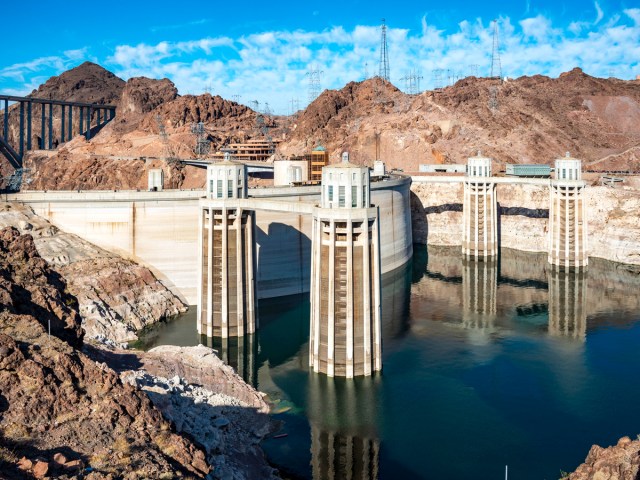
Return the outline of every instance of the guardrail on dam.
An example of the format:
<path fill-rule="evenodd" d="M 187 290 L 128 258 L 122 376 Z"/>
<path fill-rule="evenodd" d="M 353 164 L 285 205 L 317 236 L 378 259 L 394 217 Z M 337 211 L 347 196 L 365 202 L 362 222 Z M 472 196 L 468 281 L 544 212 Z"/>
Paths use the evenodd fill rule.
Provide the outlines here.
<path fill-rule="evenodd" d="M 144 264 L 193 306 L 197 302 L 198 214 L 199 199 L 205 196 L 205 190 L 181 191 L 164 190 L 160 192 L 114 191 L 66 191 L 30 192 L 8 195 L 6 199 L 27 204 L 38 214 L 65 231 L 75 234 L 99 246 Z M 269 298 L 308 292 L 310 287 L 312 220 L 310 216 L 296 213 L 261 211 L 256 216 L 257 270 L 258 298 Z M 380 226 L 381 272 L 387 273 L 405 264 L 413 255 L 409 198 L 411 178 L 402 176 L 392 176 L 388 181 L 371 182 L 371 202 L 379 206 Z M 313 205 L 320 202 L 320 186 L 303 187 L 249 188 L 248 196 L 258 202 L 276 200 Z"/>

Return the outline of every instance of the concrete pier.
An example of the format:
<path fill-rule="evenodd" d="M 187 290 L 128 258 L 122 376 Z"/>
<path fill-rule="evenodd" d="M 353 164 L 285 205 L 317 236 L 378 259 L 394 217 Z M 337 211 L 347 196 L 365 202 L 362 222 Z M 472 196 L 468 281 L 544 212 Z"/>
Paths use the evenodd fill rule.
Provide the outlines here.
<path fill-rule="evenodd" d="M 380 286 L 381 273 L 380 262 L 379 218 L 378 207 L 370 207 L 369 168 L 349 164 L 347 155 L 343 163 L 323 168 L 322 181 L 321 206 L 314 211 L 312 233 L 310 354 L 309 362 L 314 371 L 341 377 L 367 376 L 382 369 L 381 357 Z"/>
<path fill-rule="evenodd" d="M 548 259 L 549 263 L 564 269 L 587 267 L 588 263 L 587 240 L 587 225 L 584 196 L 583 191 L 587 184 L 582 180 L 581 161 L 570 157 L 568 153 L 565 158 L 556 160 L 554 177 L 550 184 L 549 239 L 549 252 Z"/>
<path fill-rule="evenodd" d="M 467 174 L 464 179 L 462 252 L 465 256 L 480 259 L 496 256 L 498 252 L 497 225 L 497 211 L 496 188 L 495 183 L 491 181 L 491 159 L 480 156 L 480 151 L 477 157 L 468 158 Z"/>
<path fill-rule="evenodd" d="M 200 202 L 200 222 L 199 249 L 201 253 L 199 265 L 198 320 L 198 333 L 210 337 L 234 337 L 254 333 L 256 326 L 255 301 L 255 241 L 254 237 L 255 223 L 254 212 L 237 206 L 234 200 L 246 198 L 246 166 L 226 161 L 212 165 L 207 168 L 207 199 Z"/>

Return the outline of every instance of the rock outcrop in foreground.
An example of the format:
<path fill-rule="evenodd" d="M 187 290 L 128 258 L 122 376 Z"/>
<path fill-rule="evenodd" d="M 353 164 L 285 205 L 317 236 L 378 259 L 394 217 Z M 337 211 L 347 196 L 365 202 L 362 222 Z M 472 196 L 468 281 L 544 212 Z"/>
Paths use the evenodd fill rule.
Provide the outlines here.
<path fill-rule="evenodd" d="M 624 437 L 614 446 L 604 448 L 594 445 L 591 449 L 584 463 L 577 468 L 574 472 L 565 477 L 566 480 L 637 480 L 640 476 L 640 439 L 633 441 L 628 437 Z"/>
<path fill-rule="evenodd" d="M 122 372 L 121 378 L 145 391 L 156 407 L 176 425 L 177 431 L 186 433 L 204 447 L 209 463 L 215 466 L 214 475 L 219 478 L 276 479 L 275 472 L 267 463 L 259 446 L 260 440 L 272 431 L 272 423 L 267 415 L 269 409 L 262 396 L 242 380 L 233 369 L 216 356 L 210 348 L 201 345 L 196 347 L 161 346 L 137 355 L 143 370 Z"/>
<path fill-rule="evenodd" d="M 123 385 L 115 372 L 104 364 L 95 362 L 79 350 L 83 335 L 75 298 L 66 291 L 66 283 L 38 254 L 31 235 L 21 235 L 16 228 L 5 228 L 0 233 L 0 447 L 0 470 L 5 478 L 51 477 L 56 478 L 166 478 L 187 477 L 204 478 L 210 471 L 204 452 L 191 441 L 175 433 L 171 425 L 145 395 L 130 385 Z"/>
<path fill-rule="evenodd" d="M 88 338 L 120 343 L 135 340 L 138 331 L 163 319 L 186 311 L 187 305 L 156 278 L 149 269 L 129 260 L 120 257 L 96 246 L 75 235 L 63 232 L 43 218 L 35 215 L 29 207 L 13 203 L 0 203 L 0 228 L 11 226 L 31 235 L 39 255 L 65 277 L 69 292 L 78 300 L 78 310 L 82 318 L 82 325 Z"/>

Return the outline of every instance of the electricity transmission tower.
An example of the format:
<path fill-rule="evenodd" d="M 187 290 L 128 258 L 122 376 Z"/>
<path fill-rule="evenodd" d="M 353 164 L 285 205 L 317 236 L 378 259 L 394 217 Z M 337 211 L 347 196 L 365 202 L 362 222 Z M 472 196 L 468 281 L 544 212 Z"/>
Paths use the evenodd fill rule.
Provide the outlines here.
<path fill-rule="evenodd" d="M 191 129 L 192 134 L 195 134 L 196 139 L 195 155 L 206 155 L 209 151 L 210 144 L 207 133 L 204 128 L 204 122 L 200 122 L 192 124 Z"/>
<path fill-rule="evenodd" d="M 443 79 L 444 69 L 443 69 L 437 68 L 439 69 L 434 69 L 432 72 L 434 87 L 434 89 L 438 90 L 443 88 Z"/>
<path fill-rule="evenodd" d="M 175 159 L 176 155 L 169 141 L 168 137 L 162 117 L 158 114 L 154 117 L 158 128 L 159 136 L 163 146 L 163 153 L 165 158 L 171 160 Z"/>
<path fill-rule="evenodd" d="M 490 110 L 494 113 L 498 110 L 499 106 L 497 96 L 497 87 L 495 86 L 490 86 L 489 89 L 489 102 L 488 102 Z"/>
<path fill-rule="evenodd" d="M 290 116 L 292 116 L 296 114 L 300 109 L 299 103 L 299 99 L 297 98 L 292 98 L 290 101 Z"/>
<path fill-rule="evenodd" d="M 412 95 L 420 93 L 420 80 L 423 79 L 420 72 L 414 69 L 411 71 L 407 72 L 407 74 L 401 79 L 405 81 L 405 88 L 407 93 Z"/>
<path fill-rule="evenodd" d="M 381 32 L 380 56 L 379 71 L 379 77 L 389 82 L 390 80 L 390 73 L 388 52 L 387 37 L 387 28 L 385 23 L 385 19 L 382 19 Z"/>
<path fill-rule="evenodd" d="M 324 73 L 317 66 L 311 65 L 307 74 L 309 80 L 308 89 L 308 104 L 312 103 L 321 93 L 321 75 Z"/>
<path fill-rule="evenodd" d="M 232 95 L 232 101 L 239 104 L 241 96 L 237 94 L 233 94 L 235 95 Z"/>
<path fill-rule="evenodd" d="M 493 32 L 493 44 L 491 62 L 491 67 L 490 78 L 502 78 L 501 61 L 500 59 L 499 46 L 498 25 L 497 20 L 493 20 L 494 27 Z"/>

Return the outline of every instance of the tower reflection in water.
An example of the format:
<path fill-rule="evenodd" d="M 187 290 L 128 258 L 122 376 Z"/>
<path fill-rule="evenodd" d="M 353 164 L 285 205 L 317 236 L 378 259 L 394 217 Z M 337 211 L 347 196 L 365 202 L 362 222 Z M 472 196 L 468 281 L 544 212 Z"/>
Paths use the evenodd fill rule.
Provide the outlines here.
<path fill-rule="evenodd" d="M 494 328 L 497 306 L 498 265 L 496 261 L 478 261 L 463 259 L 462 289 L 463 319 L 463 326 L 470 329 L 485 330 Z"/>
<path fill-rule="evenodd" d="M 311 427 L 311 463 L 313 479 L 378 479 L 379 469 L 379 457 L 380 443 L 376 428 L 376 423 L 379 410 L 377 403 L 380 380 L 377 376 L 352 379 L 331 378 L 321 375 L 311 373 L 308 385 L 308 416 Z"/>
<path fill-rule="evenodd" d="M 547 272 L 548 278 L 549 306 L 549 323 L 548 330 L 551 335 L 572 337 L 584 341 L 586 337 L 587 326 L 586 317 L 587 308 L 586 303 L 587 281 L 587 274 L 584 269 L 566 270 L 560 270 L 553 268 Z"/>
<path fill-rule="evenodd" d="M 227 338 L 217 337 L 208 337 L 203 334 L 200 338 L 201 343 L 217 351 L 217 355 L 227 364 L 230 365 L 243 380 L 251 385 L 256 385 L 257 379 L 256 361 L 258 352 L 258 343 L 256 334 L 252 334 L 241 337 L 231 337 Z"/>

